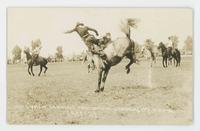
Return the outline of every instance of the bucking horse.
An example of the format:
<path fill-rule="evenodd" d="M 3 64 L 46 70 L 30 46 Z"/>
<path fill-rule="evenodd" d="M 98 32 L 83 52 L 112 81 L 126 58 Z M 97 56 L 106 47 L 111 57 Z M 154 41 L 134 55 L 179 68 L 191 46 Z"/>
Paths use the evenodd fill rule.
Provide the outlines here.
<path fill-rule="evenodd" d="M 94 62 L 96 68 L 98 72 L 98 85 L 96 90 L 94 91 L 97 92 L 103 92 L 107 76 L 112 66 L 114 66 L 121 62 L 121 60 L 125 57 L 129 59 L 130 60 L 128 64 L 125 67 L 125 68 L 127 75 L 130 71 L 130 66 L 137 61 L 135 55 L 135 54 L 133 51 L 134 45 L 135 45 L 133 41 L 130 37 L 131 33 L 131 27 L 133 27 L 133 29 L 136 25 L 136 21 L 138 20 L 129 18 L 127 20 L 120 25 L 122 25 L 121 29 L 122 31 L 125 35 L 125 37 L 120 37 L 110 42 L 104 50 L 103 48 L 103 52 L 104 52 L 106 56 L 106 60 L 99 55 L 94 53 L 93 52 L 92 58 Z M 84 42 L 85 42 L 84 40 L 85 38 L 79 34 L 80 31 L 75 30 L 71 30 L 70 33 L 73 31 L 77 32 Z M 67 32 L 68 34 L 70 32 L 68 30 Z M 85 44 L 87 44 L 86 42 Z"/>

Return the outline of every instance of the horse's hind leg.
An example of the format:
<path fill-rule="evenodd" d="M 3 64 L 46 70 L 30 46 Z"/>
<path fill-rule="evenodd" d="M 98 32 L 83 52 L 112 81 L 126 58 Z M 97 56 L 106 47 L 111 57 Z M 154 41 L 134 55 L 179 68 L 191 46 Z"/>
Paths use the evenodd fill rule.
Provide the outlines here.
<path fill-rule="evenodd" d="M 44 74 L 45 74 L 48 68 L 45 64 L 43 67 L 45 68 Z"/>
<path fill-rule="evenodd" d="M 39 77 L 42 71 L 42 65 L 40 65 L 40 71 L 38 75 Z"/>
<path fill-rule="evenodd" d="M 177 68 L 178 65 L 178 61 L 177 57 L 174 57 L 174 64 Z"/>
<path fill-rule="evenodd" d="M 181 58 L 179 56 L 178 63 L 179 67 L 180 65 Z"/>
<path fill-rule="evenodd" d="M 128 71 L 126 73 L 128 74 L 130 71 L 130 66 L 134 63 L 134 59 L 132 53 L 129 53 L 126 57 L 131 61 L 126 65 L 125 69 Z"/>
<path fill-rule="evenodd" d="M 174 57 L 173 61 L 175 67 L 176 64 L 176 59 Z"/>
<path fill-rule="evenodd" d="M 90 73 L 90 65 L 89 63 L 87 67 L 88 69 L 88 73 Z"/>

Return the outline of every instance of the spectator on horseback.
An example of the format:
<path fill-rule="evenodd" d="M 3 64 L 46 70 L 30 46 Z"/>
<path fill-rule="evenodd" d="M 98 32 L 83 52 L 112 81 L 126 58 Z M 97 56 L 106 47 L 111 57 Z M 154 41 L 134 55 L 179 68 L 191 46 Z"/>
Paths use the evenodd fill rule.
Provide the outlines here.
<path fill-rule="evenodd" d="M 64 33 L 68 34 L 67 33 L 77 32 L 80 36 L 88 48 L 89 51 L 95 54 L 97 54 L 101 56 L 103 58 L 107 57 L 106 56 L 105 54 L 101 49 L 98 44 L 99 43 L 99 39 L 97 39 L 94 35 L 89 32 L 90 31 L 94 32 L 97 36 L 99 35 L 97 31 L 94 29 L 84 25 L 83 23 L 77 22 L 77 23 L 74 29 L 70 30 Z"/>
<path fill-rule="evenodd" d="M 41 42 L 39 38 L 38 40 L 32 41 L 32 59 L 34 63 L 35 63 L 38 58 L 42 47 L 41 46 Z"/>
<path fill-rule="evenodd" d="M 165 45 L 167 45 L 167 48 L 172 48 L 172 44 L 173 43 L 169 42 Z"/>
<path fill-rule="evenodd" d="M 177 45 L 179 41 L 178 42 L 178 37 L 174 35 L 175 36 L 172 36 L 168 37 L 169 42 L 170 40 L 170 45 L 173 51 L 178 48 L 176 47 L 179 45 Z"/>
<path fill-rule="evenodd" d="M 170 54 L 169 58 L 171 58 L 173 53 L 174 53 L 177 48 L 178 38 L 179 37 L 175 36 L 171 35 L 173 36 L 168 37 L 169 43 L 168 47 L 167 45 L 168 51 L 170 52 L 169 56 Z"/>
<path fill-rule="evenodd" d="M 172 42 L 168 42 L 166 45 L 168 52 L 170 52 L 169 58 L 170 56 L 171 58 L 170 54 L 171 56 L 172 46 Z"/>

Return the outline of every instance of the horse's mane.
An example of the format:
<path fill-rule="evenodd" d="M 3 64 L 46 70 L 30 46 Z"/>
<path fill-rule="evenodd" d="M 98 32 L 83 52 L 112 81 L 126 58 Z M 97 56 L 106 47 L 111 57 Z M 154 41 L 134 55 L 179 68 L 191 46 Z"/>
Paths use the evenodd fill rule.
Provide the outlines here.
<path fill-rule="evenodd" d="M 163 42 L 160 42 L 160 43 L 162 46 L 162 48 L 163 46 L 166 50 L 167 48 Z"/>
<path fill-rule="evenodd" d="M 27 60 L 32 59 L 32 54 L 31 56 L 30 52 L 25 50 L 24 52 L 26 55 Z"/>

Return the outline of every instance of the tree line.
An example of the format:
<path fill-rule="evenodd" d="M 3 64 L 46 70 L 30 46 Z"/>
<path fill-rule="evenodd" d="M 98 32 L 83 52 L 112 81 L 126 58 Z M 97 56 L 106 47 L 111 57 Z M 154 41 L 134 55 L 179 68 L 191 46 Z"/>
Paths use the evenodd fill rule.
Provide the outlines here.
<path fill-rule="evenodd" d="M 8 62 L 6 63 L 11 63 L 15 64 L 16 63 L 20 63 L 22 60 L 22 56 L 23 50 L 19 45 L 15 45 L 13 49 L 12 50 L 12 58 L 8 59 Z M 53 55 L 49 55 L 47 58 L 48 61 L 51 62 L 62 62 L 64 59 L 63 53 L 63 49 L 62 46 L 57 46 L 55 50 L 55 53 L 53 57 Z M 42 48 L 42 44 L 40 40 L 41 39 L 37 39 L 37 40 L 31 42 L 31 50 L 29 47 L 25 47 L 27 51 L 28 49 L 31 52 L 35 52 L 33 51 L 37 48 Z"/>
<path fill-rule="evenodd" d="M 8 63 L 14 63 L 12 64 L 18 63 L 22 61 L 22 53 L 23 53 L 22 49 L 19 45 L 15 45 L 15 46 L 12 50 L 12 58 L 8 59 Z M 63 51 L 63 47 L 61 46 L 57 46 L 55 50 L 55 54 L 53 55 L 49 55 L 47 58 L 49 62 L 63 62 L 64 60 Z M 144 46 L 148 48 L 156 49 L 157 46 L 156 46 L 155 42 L 151 39 L 146 39 L 144 42 L 144 44 L 139 44 L 139 43 L 135 41 L 134 53 L 135 52 L 137 54 L 141 53 L 141 49 L 143 45 Z M 193 40 L 191 36 L 187 36 L 186 40 L 185 38 L 183 49 L 182 47 L 181 52 L 183 54 L 192 54 Z M 174 47 L 177 48 L 179 43 L 180 43 L 179 40 L 178 36 L 174 35 L 173 35 L 169 37 L 168 38 L 170 42 L 172 42 Z M 42 48 L 42 44 L 40 40 L 41 39 L 37 39 L 36 42 L 31 41 L 31 51 L 34 51 L 35 48 L 40 47 Z M 77 61 L 82 60 L 83 55 L 85 55 L 85 53 L 83 51 L 81 54 L 77 55 L 73 55 L 71 59 L 68 60 L 72 61 Z M 158 55 L 157 53 L 156 55 Z"/>
<path fill-rule="evenodd" d="M 152 39 L 148 38 L 150 39 L 146 39 L 144 42 L 144 44 L 139 44 L 136 40 L 135 42 L 135 46 L 134 50 L 137 55 L 138 52 L 138 55 L 141 51 L 142 46 L 145 46 L 147 48 L 155 49 L 154 50 L 155 53 L 159 53 L 157 55 L 160 53 L 156 52 L 155 51 L 156 49 L 157 51 L 157 46 L 155 42 Z M 193 41 L 193 40 L 191 36 L 187 36 L 187 37 L 184 41 L 184 45 L 181 50 L 182 55 L 192 55 Z M 178 48 L 178 44 L 180 43 L 178 36 L 174 35 L 168 37 L 169 42 L 174 43 L 171 45 L 175 48 Z M 166 48 L 167 47 L 169 43 L 164 43 L 166 44 Z"/>

